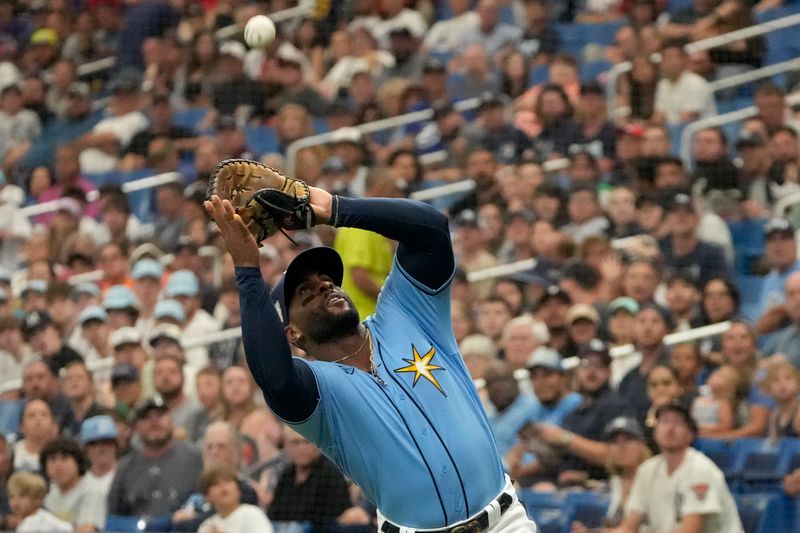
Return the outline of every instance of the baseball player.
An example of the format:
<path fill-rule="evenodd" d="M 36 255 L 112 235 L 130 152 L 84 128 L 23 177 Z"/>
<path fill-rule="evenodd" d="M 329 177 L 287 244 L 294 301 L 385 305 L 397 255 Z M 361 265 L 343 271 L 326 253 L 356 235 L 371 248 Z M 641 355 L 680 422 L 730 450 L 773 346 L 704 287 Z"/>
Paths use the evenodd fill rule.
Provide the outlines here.
<path fill-rule="evenodd" d="M 375 314 L 362 322 L 349 297 L 340 287 L 344 267 L 339 256 L 332 248 L 318 247 L 304 251 L 293 260 L 270 295 L 260 273 L 258 246 L 251 228 L 229 201 L 213 194 L 204 206 L 218 225 L 235 264 L 241 304 L 243 340 L 249 367 L 274 413 L 313 443 L 350 478 L 377 507 L 380 533 L 440 532 L 445 533 L 501 533 L 536 532 L 502 467 L 488 421 L 460 355 L 450 325 L 450 285 L 455 267 L 446 217 L 428 205 L 408 200 L 377 198 L 344 198 L 311 186 L 309 196 L 314 222 L 374 231 L 399 242 L 392 269 L 379 296 Z M 291 356 L 290 342 L 309 355 L 304 359 Z M 249 174 L 254 170 L 247 168 L 239 174 Z"/>

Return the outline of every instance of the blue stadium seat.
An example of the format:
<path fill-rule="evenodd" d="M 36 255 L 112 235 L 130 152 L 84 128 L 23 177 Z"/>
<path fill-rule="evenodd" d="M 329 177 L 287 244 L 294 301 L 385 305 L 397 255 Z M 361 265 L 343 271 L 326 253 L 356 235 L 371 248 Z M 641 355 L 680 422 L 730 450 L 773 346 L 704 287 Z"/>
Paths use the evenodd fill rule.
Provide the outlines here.
<path fill-rule="evenodd" d="M 692 7 L 693 0 L 670 0 L 667 4 L 667 11 L 671 14 L 675 14 L 679 12 Z"/>
<path fill-rule="evenodd" d="M 720 469 L 725 475 L 728 480 L 733 480 L 739 477 L 745 462 L 745 457 L 752 451 L 761 449 L 766 451 L 765 439 L 753 438 L 744 438 L 730 441 L 724 440 L 705 438 L 699 438 L 695 440 L 694 447 L 710 458 Z"/>
<path fill-rule="evenodd" d="M 328 533 L 374 533 L 375 528 L 371 526 L 361 525 L 351 525 L 347 526 L 336 524 L 338 525 L 329 526 L 327 529 Z"/>
<path fill-rule="evenodd" d="M 16 434 L 19 428 L 19 424 L 21 419 L 22 411 L 24 407 L 24 400 L 7 400 L 3 401 L 0 401 L 0 432 L 4 435 L 9 435 Z"/>
<path fill-rule="evenodd" d="M 591 492 L 572 492 L 567 494 L 564 501 L 564 505 L 566 516 L 563 532 L 570 533 L 571 525 L 576 521 L 581 523 L 588 528 L 596 528 L 602 526 L 607 512 L 609 503 L 608 499 L 598 494 Z"/>
<path fill-rule="evenodd" d="M 549 79 L 549 73 L 547 65 L 536 65 L 529 70 L 529 74 L 528 79 L 530 85 L 537 85 L 542 83 L 546 83 Z"/>
<path fill-rule="evenodd" d="M 800 528 L 800 499 L 791 497 L 781 493 L 771 497 L 762 516 L 760 526 L 758 533 L 795 532 Z"/>
<path fill-rule="evenodd" d="M 553 492 L 538 492 L 530 490 L 524 490 L 520 492 L 519 499 L 524 504 L 529 516 L 537 522 L 541 533 L 560 533 L 564 523 L 564 509 L 563 511 L 564 498 L 561 494 Z"/>
<path fill-rule="evenodd" d="M 106 520 L 105 530 L 110 532 L 121 533 L 135 533 L 146 532 L 159 533 L 171 531 L 172 526 L 171 515 L 149 518 L 144 518 L 114 515 L 109 515 Z"/>
<path fill-rule="evenodd" d="M 581 81 L 598 81 L 600 76 L 608 72 L 613 65 L 611 62 L 604 60 L 600 60 L 596 61 L 590 61 L 584 62 L 581 66 Z"/>
<path fill-rule="evenodd" d="M 208 112 L 210 108 L 190 108 L 174 112 L 173 123 L 176 125 L 195 130 L 198 125 Z"/>
<path fill-rule="evenodd" d="M 739 495 L 735 496 L 736 503 L 739 514 L 745 533 L 757 533 L 760 531 L 761 523 L 769 502 L 771 496 L 762 494 L 757 495 Z"/>
<path fill-rule="evenodd" d="M 252 152 L 257 158 L 265 154 L 279 151 L 279 142 L 273 128 L 265 126 L 257 126 L 253 127 L 247 127 L 245 130 L 246 145 L 248 150 Z"/>

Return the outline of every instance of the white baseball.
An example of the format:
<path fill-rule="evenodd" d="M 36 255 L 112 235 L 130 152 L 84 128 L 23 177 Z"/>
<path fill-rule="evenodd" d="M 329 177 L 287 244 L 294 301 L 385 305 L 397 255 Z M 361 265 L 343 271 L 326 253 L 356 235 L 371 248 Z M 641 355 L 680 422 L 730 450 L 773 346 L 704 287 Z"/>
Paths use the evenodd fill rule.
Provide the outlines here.
<path fill-rule="evenodd" d="M 246 43 L 252 48 L 263 48 L 269 45 L 275 39 L 276 33 L 276 28 L 274 23 L 269 17 L 262 15 L 256 15 L 249 19 L 244 30 L 244 38 Z"/>

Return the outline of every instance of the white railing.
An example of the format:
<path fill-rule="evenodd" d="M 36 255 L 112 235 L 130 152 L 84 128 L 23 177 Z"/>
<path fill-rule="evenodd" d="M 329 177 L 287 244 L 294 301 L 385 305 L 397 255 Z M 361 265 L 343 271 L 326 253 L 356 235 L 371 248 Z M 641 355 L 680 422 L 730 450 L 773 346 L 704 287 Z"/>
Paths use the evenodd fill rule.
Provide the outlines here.
<path fill-rule="evenodd" d="M 691 151 L 691 144 L 694 136 L 697 132 L 707 128 L 721 126 L 729 123 L 741 121 L 757 115 L 758 111 L 754 105 L 749 107 L 695 121 L 688 124 L 681 133 L 680 142 L 680 156 L 684 164 L 685 168 L 689 169 L 693 168 L 693 163 Z M 787 105 L 791 106 L 800 104 L 800 92 L 796 92 L 786 96 Z"/>
<path fill-rule="evenodd" d="M 800 69 L 800 57 L 752 70 L 742 73 L 722 78 L 709 83 L 710 90 L 714 92 L 739 86 L 761 79 L 767 78 L 782 73 Z"/>
<path fill-rule="evenodd" d="M 122 184 L 121 188 L 124 193 L 129 193 L 159 186 L 164 184 L 183 181 L 183 176 L 177 172 L 168 172 L 139 179 Z M 20 209 L 23 216 L 32 217 L 55 211 L 62 207 L 68 200 L 63 198 L 59 198 Z M 99 195 L 98 191 L 90 191 L 87 195 L 87 201 L 92 202 L 98 199 Z"/>
<path fill-rule="evenodd" d="M 408 113 L 371 122 L 363 123 L 353 127 L 363 135 L 391 129 L 400 126 L 430 120 L 433 116 L 433 109 L 425 109 L 419 111 Z M 286 173 L 290 176 L 294 176 L 295 172 L 297 155 L 300 150 L 315 146 L 329 144 L 337 132 L 333 131 L 311 136 L 296 140 L 289 145 L 286 152 Z M 454 103 L 454 110 L 461 112 L 477 108 L 480 102 L 478 97 Z"/>
<path fill-rule="evenodd" d="M 665 346 L 672 346 L 705 338 L 723 334 L 729 330 L 731 326 L 731 321 L 726 321 L 688 330 L 669 334 L 664 337 L 663 342 Z M 616 359 L 633 355 L 636 353 L 635 348 L 632 344 L 628 344 L 611 348 L 610 353 L 611 357 Z M 571 370 L 575 368 L 579 365 L 579 360 L 577 356 L 563 359 L 563 367 L 567 370 Z M 514 376 L 517 381 L 523 381 L 529 379 L 530 375 L 528 369 L 518 369 L 514 371 Z M 485 387 L 485 379 L 475 379 L 474 383 L 477 389 L 481 389 Z"/>
<path fill-rule="evenodd" d="M 109 70 L 115 67 L 118 59 L 114 56 L 111 56 L 86 63 L 77 66 L 76 73 L 78 77 L 85 77 L 105 70 Z"/>

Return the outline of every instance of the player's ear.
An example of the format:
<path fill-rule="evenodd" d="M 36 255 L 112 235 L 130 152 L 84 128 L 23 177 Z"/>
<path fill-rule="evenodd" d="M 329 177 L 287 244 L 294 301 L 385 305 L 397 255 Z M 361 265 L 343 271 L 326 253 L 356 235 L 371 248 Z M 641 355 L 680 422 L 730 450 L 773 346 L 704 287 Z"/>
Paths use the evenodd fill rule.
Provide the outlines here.
<path fill-rule="evenodd" d="M 284 330 L 288 340 L 292 344 L 298 347 L 303 348 L 302 344 L 303 344 L 302 336 L 298 330 L 290 323 L 285 326 Z"/>

